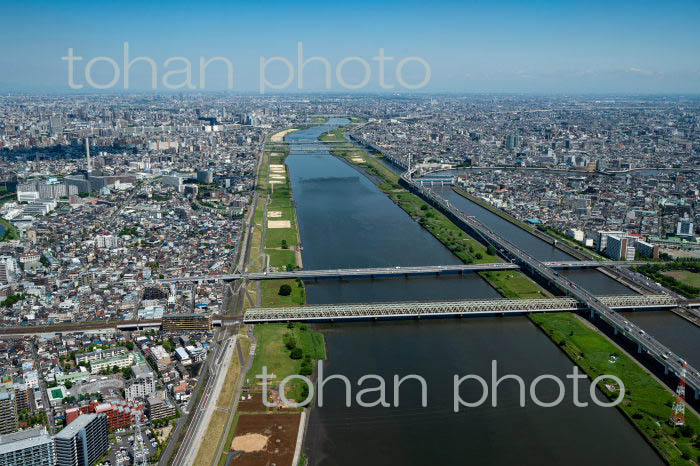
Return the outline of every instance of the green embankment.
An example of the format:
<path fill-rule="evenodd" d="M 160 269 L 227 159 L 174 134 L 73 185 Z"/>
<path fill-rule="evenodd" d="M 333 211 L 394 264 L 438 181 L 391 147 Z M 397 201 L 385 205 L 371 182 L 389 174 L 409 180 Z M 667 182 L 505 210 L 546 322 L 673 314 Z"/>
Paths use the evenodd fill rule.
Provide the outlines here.
<path fill-rule="evenodd" d="M 492 248 L 488 248 L 471 237 L 439 211 L 428 204 L 419 197 L 409 192 L 399 185 L 399 176 L 375 158 L 348 141 L 348 145 L 334 145 L 330 153 L 360 167 L 368 174 L 380 180 L 378 187 L 408 214 L 420 224 L 465 263 L 494 263 L 503 261 Z M 522 273 L 506 270 L 479 274 L 505 297 L 541 297 L 548 296 L 546 292 Z M 344 135 L 347 128 L 341 127 L 320 136 L 321 141 L 347 141 Z"/>
<path fill-rule="evenodd" d="M 672 465 L 686 465 L 690 463 L 685 458 L 700 459 L 700 440 L 696 435 L 700 430 L 700 420 L 690 411 L 686 410 L 686 428 L 673 428 L 668 423 L 674 398 L 673 394 L 634 360 L 628 356 L 601 334 L 590 328 L 572 313 L 544 314 L 530 314 L 531 320 L 537 325 L 579 366 L 593 379 L 603 374 L 615 375 L 623 381 L 626 393 L 623 402 L 618 406 L 621 410 L 663 457 Z M 617 393 L 610 393 L 602 382 L 599 388 L 612 399 L 617 398 Z M 609 363 L 611 354 L 618 358 L 615 363 Z"/>
<path fill-rule="evenodd" d="M 578 365 L 593 379 L 602 374 L 611 374 L 620 377 L 626 388 L 625 398 L 619 408 L 670 465 L 690 464 L 688 460 L 700 461 L 700 439 L 697 434 L 700 429 L 700 421 L 693 413 L 687 412 L 687 427 L 674 429 L 668 423 L 674 396 L 666 387 L 604 336 L 589 327 L 578 317 L 571 313 L 529 314 L 530 319 L 537 325 Z M 430 206 L 424 207 L 425 202 L 398 186 L 398 176 L 375 159 L 356 147 L 335 146 L 334 154 L 362 167 L 371 175 L 379 177 L 383 182 L 379 187 L 437 238 L 464 261 L 496 262 L 500 259 L 490 255 L 481 244 L 469 238 L 475 244 L 469 243 L 453 229 L 462 231 Z M 508 271 L 482 272 L 483 277 L 505 297 L 514 299 L 521 298 L 539 297 L 546 294 L 538 285 L 519 272 Z M 340 128 L 322 136 L 322 140 L 340 140 L 346 129 Z M 611 399 L 616 398 L 616 394 L 609 392 L 602 383 L 600 389 Z M 611 354 L 619 357 L 614 365 L 609 362 Z M 464 250 L 464 244 L 472 246 L 471 250 L 467 247 L 468 255 Z M 480 259 L 476 257 L 477 252 L 481 254 Z M 361 158 L 362 162 L 358 163 L 357 158 Z"/>
<path fill-rule="evenodd" d="M 648 264 L 636 267 L 635 270 L 651 278 L 657 282 L 689 298 L 696 298 L 700 297 L 700 262 L 694 261 L 675 261 L 664 263 Z"/>
<path fill-rule="evenodd" d="M 287 145 L 272 150 L 266 149 L 259 176 L 260 197 L 256 211 L 256 225 L 260 226 L 260 240 L 262 236 L 262 228 L 265 228 L 265 243 L 263 248 L 264 254 L 268 255 L 270 259 L 269 264 L 272 270 L 292 270 L 299 267 L 295 248 L 299 244 L 298 227 L 296 213 L 292 200 L 289 174 L 284 161 L 289 153 Z M 305 290 L 302 282 L 293 280 L 265 280 L 260 283 L 262 294 L 262 303 L 264 307 L 293 306 L 304 305 L 306 301 Z M 269 228 L 269 220 L 276 221 L 289 221 L 290 228 Z M 270 170 L 270 165 L 281 165 L 285 167 L 284 172 L 277 173 L 277 178 L 271 177 L 276 173 Z M 289 295 L 280 294 L 280 290 L 283 285 L 289 285 L 292 291 Z M 265 214 L 265 206 L 267 206 L 267 218 Z M 284 180 L 278 177 L 283 174 Z"/>
<path fill-rule="evenodd" d="M 262 374 L 263 366 L 267 368 L 267 373 L 275 375 L 271 382 L 272 386 L 277 386 L 285 377 L 295 374 L 310 376 L 314 361 L 326 359 L 325 341 L 322 334 L 309 329 L 307 325 L 300 323 L 290 324 L 274 323 L 256 324 L 254 331 L 257 342 L 256 353 L 251 368 L 246 376 L 246 383 L 250 385 L 260 384 L 260 379 L 256 379 L 256 375 Z M 296 399 L 300 399 L 304 390 L 303 384 L 296 380 L 289 386 L 288 397 Z M 295 348 L 301 349 L 301 354 L 294 354 Z"/>

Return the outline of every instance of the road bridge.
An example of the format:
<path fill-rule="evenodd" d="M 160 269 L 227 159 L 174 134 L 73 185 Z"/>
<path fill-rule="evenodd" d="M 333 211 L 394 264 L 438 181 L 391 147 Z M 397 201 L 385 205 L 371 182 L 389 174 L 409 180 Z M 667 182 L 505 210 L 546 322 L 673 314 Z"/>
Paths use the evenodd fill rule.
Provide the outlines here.
<path fill-rule="evenodd" d="M 140 281 L 141 284 L 158 283 L 156 284 L 216 281 L 222 280 L 227 281 L 238 280 L 244 278 L 252 280 L 289 279 L 337 279 L 360 278 L 376 278 L 396 276 L 420 276 L 503 270 L 512 270 L 521 268 L 518 264 L 509 262 L 495 263 L 468 264 L 448 265 L 368 268 L 346 269 L 312 270 L 297 270 L 289 271 L 223 274 L 217 275 L 200 275 L 185 277 L 173 277 Z M 543 263 L 554 269 L 589 268 L 608 266 L 625 266 L 640 265 L 650 263 L 645 261 L 557 261 Z"/>
<path fill-rule="evenodd" d="M 476 237 L 480 237 L 486 243 L 492 245 L 513 262 L 519 264 L 523 270 L 571 296 L 591 312 L 591 317 L 599 317 L 610 325 L 616 333 L 623 332 L 628 339 L 637 344 L 639 352 L 645 351 L 665 367 L 665 371 L 670 371 L 679 375 L 683 369 L 683 358 L 669 358 L 668 354 L 673 354 L 669 348 L 634 324 L 629 322 L 605 303 L 588 291 L 580 287 L 545 264 L 516 246 L 480 222 L 475 218 L 467 215 L 450 205 L 448 201 L 438 196 L 430 190 L 414 182 L 407 171 L 401 178 L 402 184 L 440 210 L 452 220 Z M 695 367 L 687 366 L 687 384 L 694 389 L 696 398 L 700 392 L 700 373 Z"/>
<path fill-rule="evenodd" d="M 435 317 L 458 317 L 492 315 L 519 314 L 535 312 L 549 312 L 578 311 L 587 307 L 572 297 L 563 298 L 462 300 L 429 302 L 409 302 L 319 305 L 296 307 L 270 308 L 257 308 L 246 311 L 242 320 L 246 323 L 302 321 L 334 321 Z M 614 310 L 674 308 L 678 305 L 675 299 L 667 295 L 625 295 L 621 296 L 603 296 L 598 299 Z"/>

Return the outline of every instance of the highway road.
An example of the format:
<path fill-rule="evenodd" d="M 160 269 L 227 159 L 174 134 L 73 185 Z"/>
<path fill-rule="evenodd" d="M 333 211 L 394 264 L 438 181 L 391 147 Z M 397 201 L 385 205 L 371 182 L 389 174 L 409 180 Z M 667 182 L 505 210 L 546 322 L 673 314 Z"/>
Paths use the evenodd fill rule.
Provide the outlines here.
<path fill-rule="evenodd" d="M 677 375 L 683 371 L 684 358 L 673 354 L 669 348 L 635 324 L 627 320 L 602 302 L 596 296 L 567 279 L 550 267 L 519 248 L 484 225 L 475 218 L 467 215 L 454 207 L 431 191 L 416 184 L 405 173 L 403 179 L 426 197 L 446 209 L 453 215 L 461 220 L 481 236 L 487 243 L 491 244 L 522 267 L 527 269 L 543 278 L 587 306 L 593 314 L 597 315 L 608 323 L 619 332 L 623 332 L 630 340 L 638 344 L 640 351 L 644 350 Z M 686 379 L 687 384 L 692 387 L 697 395 L 700 391 L 700 372 L 695 368 L 688 365 Z"/>
<path fill-rule="evenodd" d="M 186 276 L 140 281 L 141 284 L 157 283 L 159 284 L 179 282 L 200 282 L 223 280 L 239 280 L 244 278 L 252 280 L 289 279 L 311 279 L 334 278 L 398 276 L 407 275 L 427 275 L 445 273 L 474 272 L 500 270 L 519 269 L 519 264 L 503 262 L 501 263 L 490 263 L 447 265 L 369 268 L 346 269 L 310 270 L 251 272 L 244 272 L 231 274 Z M 648 264 L 648 261 L 558 261 L 542 263 L 548 267 L 555 269 L 608 267 L 615 266 L 628 266 Z"/>

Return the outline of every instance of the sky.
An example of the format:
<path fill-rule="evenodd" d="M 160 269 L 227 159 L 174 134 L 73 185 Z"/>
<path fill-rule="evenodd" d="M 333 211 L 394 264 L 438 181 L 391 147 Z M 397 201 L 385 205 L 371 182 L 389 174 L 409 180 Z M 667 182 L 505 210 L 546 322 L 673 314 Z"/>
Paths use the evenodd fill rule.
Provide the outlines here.
<path fill-rule="evenodd" d="M 174 88 L 211 91 L 226 90 L 250 93 L 310 92 L 547 93 L 646 93 L 653 94 L 700 93 L 700 2 L 696 0 L 651 1 L 426 1 L 285 2 L 187 1 L 27 1 L 4 4 L 0 43 L 0 92 L 124 92 L 152 90 L 153 67 L 144 61 L 136 62 L 128 69 L 128 88 L 125 82 L 124 43 L 128 43 L 130 60 L 143 55 L 155 63 L 156 91 L 170 91 Z M 299 42 L 305 59 L 316 56 L 326 59 L 330 70 L 330 90 L 326 85 L 326 65 L 316 60 L 301 68 L 303 81 L 299 84 Z M 225 57 L 233 71 L 231 84 L 227 64 L 221 59 L 206 66 L 204 84 L 200 78 L 200 61 L 216 57 Z M 261 61 L 282 56 L 288 63 L 273 59 L 261 70 Z M 66 58 L 70 50 L 83 60 L 69 62 Z M 74 75 L 71 88 L 67 72 L 72 65 Z M 382 48 L 386 61 L 376 60 Z M 380 79 L 380 66 L 383 62 L 384 78 Z M 397 64 L 404 61 L 397 78 Z M 187 79 L 187 61 L 192 75 Z"/>

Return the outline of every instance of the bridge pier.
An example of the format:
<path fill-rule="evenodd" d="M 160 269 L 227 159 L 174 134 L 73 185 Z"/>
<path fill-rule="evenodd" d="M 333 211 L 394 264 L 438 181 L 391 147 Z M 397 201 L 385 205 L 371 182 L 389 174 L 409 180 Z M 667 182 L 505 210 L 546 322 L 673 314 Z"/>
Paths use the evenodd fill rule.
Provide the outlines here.
<path fill-rule="evenodd" d="M 590 318 L 593 319 L 595 318 L 595 311 L 592 309 L 591 308 L 590 314 Z"/>
<path fill-rule="evenodd" d="M 694 389 L 694 399 L 696 400 L 700 400 L 700 391 Z"/>
<path fill-rule="evenodd" d="M 642 348 L 640 344 L 638 344 L 638 348 L 637 351 L 640 355 L 642 352 Z"/>
<path fill-rule="evenodd" d="M 617 336 L 618 334 L 618 330 L 615 326 L 614 331 L 614 335 Z"/>
<path fill-rule="evenodd" d="M 664 375 L 667 375 L 668 374 L 668 370 L 669 370 L 667 365 L 664 365 Z"/>

